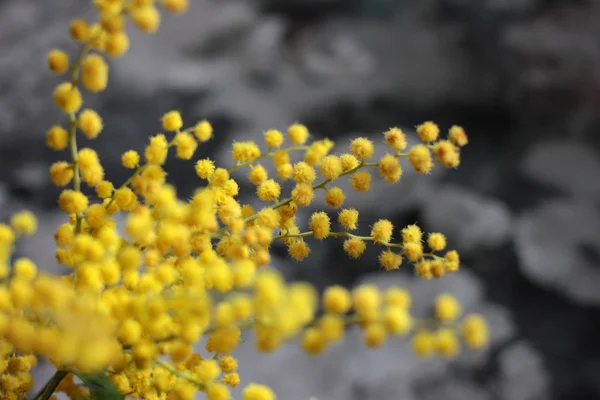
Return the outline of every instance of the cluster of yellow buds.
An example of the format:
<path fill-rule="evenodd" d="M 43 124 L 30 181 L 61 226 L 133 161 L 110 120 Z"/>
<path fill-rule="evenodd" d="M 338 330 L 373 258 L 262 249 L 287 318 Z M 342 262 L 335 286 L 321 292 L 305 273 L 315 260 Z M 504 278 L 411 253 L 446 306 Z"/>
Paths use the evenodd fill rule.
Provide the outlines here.
<path fill-rule="evenodd" d="M 47 400 L 60 391 L 72 398 L 86 398 L 102 392 L 145 399 L 192 400 L 200 390 L 210 400 L 230 400 L 230 389 L 242 383 L 234 354 L 245 329 L 254 329 L 258 351 L 271 352 L 298 336 L 305 352 L 316 355 L 343 338 L 348 325 L 357 325 L 363 330 L 365 345 L 375 349 L 391 336 L 410 337 L 416 355 L 456 355 L 461 337 L 468 348 L 481 349 L 488 341 L 487 325 L 480 315 L 468 315 L 457 325 L 462 309 L 451 295 L 441 295 L 435 302 L 435 319 L 420 321 L 410 314 L 411 296 L 400 287 L 381 293 L 375 286 L 363 285 L 350 291 L 338 285 L 326 289 L 322 296 L 308 283 L 287 283 L 277 271 L 269 268 L 271 244 L 284 242 L 291 257 L 300 262 L 311 253 L 307 238 L 345 237 L 343 248 L 350 257 L 361 257 L 368 241 L 383 248 L 378 261 L 385 270 L 399 269 L 404 257 L 413 264 L 417 275 L 427 279 L 459 270 L 459 253 L 446 250 L 446 237 L 438 232 L 425 236 L 416 224 L 399 229 L 400 242 L 392 241 L 397 228 L 385 218 L 374 223 L 367 237 L 350 232 L 358 230 L 359 210 L 342 208 L 347 194 L 334 183 L 346 176 L 357 193 L 369 191 L 375 170 L 390 185 L 402 179 L 401 159 L 406 157 L 416 172 L 427 174 L 436 163 L 451 169 L 460 164 L 460 149 L 468 140 L 463 128 L 451 126 L 446 139 L 440 139 L 440 128 L 430 121 L 416 127 L 422 143 L 408 148 L 405 133 L 394 127 L 383 134 L 390 151 L 376 161 L 373 141 L 363 137 L 352 140 L 347 153 L 333 155 L 334 143 L 326 139 L 311 142 L 308 127 L 294 122 L 285 133 L 274 128 L 264 133 L 264 143 L 233 142 L 231 168 L 219 167 L 210 159 L 197 160 L 194 165 L 200 188 L 186 201 L 179 198 L 163 167 L 171 148 L 179 159 L 192 160 L 199 145 L 213 138 L 212 124 L 203 119 L 186 128 L 178 110 L 168 111 L 161 120 L 163 132 L 152 136 L 143 152 L 123 149 L 122 166 L 133 171 L 131 177 L 118 186 L 106 179 L 99 155 L 90 147 L 78 148 L 78 132 L 91 141 L 104 132 L 103 120 L 97 111 L 84 107 L 80 87 L 92 93 L 102 92 L 108 85 L 109 67 L 104 57 L 119 57 L 130 48 L 125 28 L 129 20 L 143 32 L 155 33 L 161 20 L 158 6 L 175 13 L 186 11 L 189 0 L 94 0 L 99 17 L 94 25 L 79 19 L 72 21 L 69 33 L 83 48 L 72 64 L 64 50 L 54 49 L 48 55 L 49 69 L 58 75 L 71 74 L 54 89 L 53 100 L 68 118 L 67 128 L 57 124 L 47 129 L 46 142 L 54 151 L 68 150 L 68 159 L 55 162 L 49 169 L 51 181 L 63 189 L 57 201 L 66 219 L 55 231 L 57 261 L 72 270 L 64 276 L 47 276 L 28 258 L 12 259 L 14 244 L 20 237 L 36 233 L 37 219 L 27 210 L 13 215 L 9 224 L 0 224 L 0 398 L 19 400 L 33 387 L 31 369 L 39 356 L 48 359 L 58 370 L 35 399 Z M 305 232 L 295 218 L 298 208 L 309 207 L 319 192 L 336 214 L 341 229 L 334 232 L 329 211 L 313 212 Z M 257 209 L 236 200 L 241 186 L 232 176 L 245 169 L 264 207 Z M 274 400 L 276 395 L 265 385 L 244 382 L 243 400 Z M 115 214 L 126 216 L 122 233 L 116 227 Z M 271 178 L 264 162 L 271 159 L 277 176 Z M 294 186 L 286 198 L 281 184 L 290 180 Z M 196 346 L 205 337 L 206 343 L 202 352 Z"/>

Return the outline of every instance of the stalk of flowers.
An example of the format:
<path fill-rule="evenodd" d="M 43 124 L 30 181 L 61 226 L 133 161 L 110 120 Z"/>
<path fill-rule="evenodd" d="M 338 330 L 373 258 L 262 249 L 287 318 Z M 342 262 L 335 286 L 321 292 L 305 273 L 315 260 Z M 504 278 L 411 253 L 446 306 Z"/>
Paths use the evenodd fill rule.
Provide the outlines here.
<path fill-rule="evenodd" d="M 54 102 L 69 120 L 66 128 L 58 124 L 46 131 L 47 146 L 58 151 L 67 150 L 67 158 L 50 166 L 50 181 L 63 189 L 57 203 L 67 218 L 55 231 L 57 262 L 72 269 L 69 274 L 54 277 L 41 272 L 29 258 L 13 258 L 14 245 L 21 236 L 35 234 L 37 221 L 28 210 L 13 215 L 9 224 L 0 224 L 0 394 L 3 399 L 22 399 L 33 387 L 31 371 L 40 356 L 49 360 L 58 370 L 34 398 L 48 400 L 61 391 L 71 398 L 95 398 L 192 399 L 200 391 L 210 400 L 231 400 L 230 390 L 242 382 L 234 354 L 244 331 L 253 329 L 256 347 L 263 352 L 274 352 L 285 342 L 298 339 L 305 352 L 317 355 L 344 338 L 346 328 L 351 324 L 361 328 L 366 347 L 376 348 L 392 337 L 408 337 L 416 355 L 454 357 L 462 346 L 479 350 L 488 342 L 488 330 L 484 318 L 475 314 L 463 316 L 460 304 L 450 293 L 435 298 L 432 318 L 416 321 L 410 313 L 411 294 L 398 287 L 381 292 L 376 286 L 363 285 L 350 290 L 336 285 L 320 294 L 306 282 L 287 283 L 277 271 L 269 268 L 271 243 L 283 240 L 291 257 L 301 262 L 311 252 L 306 237 L 322 240 L 331 237 L 344 237 L 343 249 L 351 257 L 361 257 L 369 241 L 383 249 L 378 261 L 385 270 L 398 269 L 406 257 L 417 275 L 427 279 L 458 271 L 460 262 L 457 250 L 446 250 L 446 237 L 437 231 L 426 236 L 416 224 L 398 230 L 385 218 L 374 223 L 368 236 L 352 232 L 358 229 L 359 211 L 342 207 L 346 194 L 335 183 L 345 177 L 358 193 L 369 191 L 374 171 L 390 184 L 400 181 L 403 158 L 419 173 L 426 174 L 437 164 L 452 169 L 460 164 L 460 148 L 468 142 L 464 129 L 453 125 L 446 138 L 440 139 L 440 127 L 429 121 L 416 127 L 422 143 L 408 149 L 404 132 L 394 127 L 383 136 L 390 152 L 375 160 L 373 142 L 366 138 L 354 139 L 345 153 L 333 155 L 334 143 L 326 139 L 311 142 L 308 128 L 296 122 L 288 127 L 287 134 L 273 128 L 264 133 L 264 150 L 252 141 L 232 143 L 233 167 L 217 167 L 212 159 L 197 160 L 193 166 L 202 183 L 191 199 L 181 200 L 168 180 L 163 166 L 172 148 L 179 159 L 191 160 L 199 146 L 212 138 L 213 127 L 204 119 L 186 128 L 179 112 L 172 109 L 161 117 L 163 133 L 152 136 L 142 153 L 129 149 L 122 154 L 122 167 L 133 170 L 131 177 L 118 186 L 106 179 L 99 155 L 90 147 L 79 148 L 78 139 L 93 140 L 105 130 L 102 118 L 94 109 L 84 108 L 80 88 L 96 94 L 108 87 L 109 67 L 105 57 L 118 58 L 130 48 L 125 26 L 129 21 L 144 32 L 155 33 L 162 18 L 158 6 L 175 13 L 185 12 L 188 0 L 94 0 L 99 19 L 94 25 L 78 18 L 71 23 L 70 34 L 82 47 L 73 64 L 65 52 L 56 48 L 48 54 L 49 69 L 58 75 L 70 74 L 53 92 Z M 338 210 L 339 231 L 332 231 L 330 212 L 314 212 L 305 231 L 296 220 L 297 207 L 308 207 L 318 193 L 323 193 L 327 205 Z M 238 201 L 239 184 L 232 176 L 244 170 L 264 205 L 259 211 Z M 272 389 L 257 383 L 244 383 L 243 400 L 275 400 Z M 126 215 L 123 235 L 117 230 L 114 215 Z M 296 186 L 282 199 L 282 182 L 292 180 Z M 269 158 L 276 168 L 277 179 L 269 176 L 264 164 Z M 302 155 L 302 161 L 292 163 L 292 153 Z M 203 338 L 207 339 L 202 352 L 196 345 Z M 393 241 L 396 231 L 402 240 Z"/>

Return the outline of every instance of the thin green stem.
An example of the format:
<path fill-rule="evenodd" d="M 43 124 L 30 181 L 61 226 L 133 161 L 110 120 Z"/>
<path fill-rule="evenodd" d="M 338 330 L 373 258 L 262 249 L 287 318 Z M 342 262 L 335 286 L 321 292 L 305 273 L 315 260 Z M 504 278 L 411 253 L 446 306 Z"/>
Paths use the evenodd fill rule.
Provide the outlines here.
<path fill-rule="evenodd" d="M 78 151 L 76 139 L 76 118 L 74 114 L 70 114 L 70 121 L 68 137 L 70 153 L 71 153 L 72 164 L 73 174 L 73 182 L 74 190 L 78 192 L 81 191 L 81 181 L 78 162 Z M 76 221 L 75 234 L 80 233 L 81 229 L 81 224 L 82 216 L 78 213 L 76 216 Z"/>
<path fill-rule="evenodd" d="M 343 172 L 335 179 L 327 179 L 319 183 L 312 186 L 312 190 L 322 189 L 326 189 L 326 185 L 344 176 L 350 175 L 359 170 L 365 167 L 377 167 L 380 163 L 365 163 L 363 159 L 357 166 L 347 171 Z M 272 205 L 271 208 L 275 210 L 287 205 L 292 202 L 292 197 L 286 198 Z M 225 226 L 216 231 L 216 235 L 220 236 L 226 232 L 229 228 Z M 258 217 L 258 213 L 244 219 L 245 224 L 254 220 Z M 397 158 L 404 157 L 408 157 L 410 153 L 403 153 L 399 152 L 394 155 Z M 306 146 L 288 148 L 288 151 L 294 150 L 306 147 Z M 241 164 L 229 170 L 232 171 L 243 165 Z M 244 163 L 244 165 L 250 165 L 250 163 Z"/>
<path fill-rule="evenodd" d="M 69 372 L 62 370 L 57 370 L 55 373 L 48 381 L 40 391 L 32 400 L 48 400 L 52 395 L 60 383 L 65 377 Z"/>
<path fill-rule="evenodd" d="M 205 389 L 205 385 L 192 377 L 189 376 L 173 368 L 165 362 L 161 360 L 155 360 L 154 363 L 174 375 L 178 377 L 194 384 L 199 388 L 203 390 Z"/>
<path fill-rule="evenodd" d="M 149 164 L 144 164 L 146 165 L 138 166 L 138 167 L 134 173 L 119 187 L 122 188 L 126 187 L 132 183 L 135 178 L 145 170 L 148 165 Z M 105 207 L 107 209 L 110 207 L 115 200 L 114 191 L 110 199 L 107 203 Z"/>
<path fill-rule="evenodd" d="M 272 151 L 274 149 L 270 147 L 263 153 L 256 158 L 252 160 L 236 164 L 236 165 L 228 170 L 230 174 L 237 170 L 247 166 L 251 166 L 254 162 L 264 158 L 274 156 L 277 151 L 284 151 L 288 153 L 299 150 L 308 150 L 310 146 L 293 146 L 287 149 L 283 149 Z"/>

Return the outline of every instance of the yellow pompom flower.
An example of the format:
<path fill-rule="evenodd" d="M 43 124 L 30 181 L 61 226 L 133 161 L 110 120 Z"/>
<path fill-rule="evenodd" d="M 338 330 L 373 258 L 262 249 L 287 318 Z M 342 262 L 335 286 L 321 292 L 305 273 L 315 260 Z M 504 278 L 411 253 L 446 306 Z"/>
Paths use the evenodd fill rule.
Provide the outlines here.
<path fill-rule="evenodd" d="M 82 104 L 82 99 L 81 94 L 78 88 L 69 82 L 63 82 L 58 85 L 55 89 L 53 93 L 53 98 L 56 105 L 68 114 L 74 113 L 79 110 Z"/>
<path fill-rule="evenodd" d="M 406 310 L 410 309 L 411 303 L 411 298 L 410 293 L 403 289 L 399 288 L 390 288 L 386 290 L 384 296 L 384 300 L 385 304 L 389 307 L 399 307 Z"/>
<path fill-rule="evenodd" d="M 343 317 L 339 315 L 333 314 L 325 314 L 319 321 L 319 326 L 320 332 L 327 342 L 336 342 L 340 340 L 344 337 L 345 331 L 345 322 Z"/>
<path fill-rule="evenodd" d="M 65 213 L 70 214 L 78 214 L 82 212 L 87 208 L 88 204 L 88 198 L 82 193 L 77 191 L 71 190 L 65 190 L 60 194 L 58 202 L 60 207 Z"/>
<path fill-rule="evenodd" d="M 319 354 L 323 352 L 327 344 L 326 338 L 323 334 L 319 329 L 314 327 L 309 327 L 311 328 L 306 329 L 303 336 L 301 340 L 301 346 L 304 351 L 308 354 L 314 355 Z"/>
<path fill-rule="evenodd" d="M 74 175 L 72 165 L 64 161 L 59 161 L 52 164 L 49 171 L 51 180 L 55 185 L 60 187 L 65 186 L 71 181 Z"/>
<path fill-rule="evenodd" d="M 402 151 L 406 149 L 407 145 L 406 136 L 401 129 L 395 127 L 390 129 L 386 132 L 384 134 L 385 141 L 388 146 L 394 150 L 398 151 Z"/>
<path fill-rule="evenodd" d="M 128 35 L 124 32 L 117 32 L 107 36 L 104 46 L 104 52 L 110 57 L 116 58 L 124 55 L 129 49 L 130 45 L 130 41 Z"/>
<path fill-rule="evenodd" d="M 180 129 L 183 125 L 183 121 L 179 111 L 173 110 L 163 115 L 161 120 L 163 129 L 167 131 L 176 131 Z"/>
<path fill-rule="evenodd" d="M 99 228 L 106 222 L 107 212 L 105 207 L 101 204 L 94 204 L 89 207 L 86 212 L 85 219 L 88 225 L 93 228 Z"/>
<path fill-rule="evenodd" d="M 293 178 L 296 183 L 303 183 L 310 184 L 316 180 L 316 173 L 314 168 L 305 162 L 301 161 L 293 165 Z"/>
<path fill-rule="evenodd" d="M 63 51 L 58 49 L 53 49 L 55 50 L 50 51 L 47 57 L 48 66 L 51 71 L 56 74 L 61 74 L 67 71 L 69 67 L 69 58 L 67 53 Z"/>
<path fill-rule="evenodd" d="M 338 208 L 342 207 L 345 200 L 345 195 L 342 189 L 338 187 L 334 187 L 326 191 L 325 198 L 325 202 L 330 206 L 334 208 Z"/>
<path fill-rule="evenodd" d="M 290 159 L 289 152 L 284 150 L 279 150 L 274 153 L 273 158 L 273 162 L 275 166 L 281 166 L 285 164 L 289 164 L 290 163 Z"/>
<path fill-rule="evenodd" d="M 344 209 L 339 213 L 338 218 L 339 223 L 347 230 L 353 230 L 357 229 L 357 224 L 359 213 L 356 209 Z"/>
<path fill-rule="evenodd" d="M 378 310 L 381 303 L 381 294 L 376 286 L 367 284 L 358 287 L 353 290 L 352 295 L 352 300 L 354 304 L 354 308 L 359 315 L 368 315 Z"/>
<path fill-rule="evenodd" d="M 443 328 L 435 333 L 434 343 L 435 349 L 439 354 L 446 358 L 453 358 L 459 353 L 460 349 L 460 344 L 457 337 L 455 332 L 452 330 L 447 328 Z"/>
<path fill-rule="evenodd" d="M 149 3 L 134 8 L 130 14 L 130 15 L 135 26 L 140 30 L 145 33 L 154 33 L 157 31 L 161 21 L 161 17 L 159 12 L 157 8 Z"/>
<path fill-rule="evenodd" d="M 423 260 L 418 262 L 415 266 L 415 269 L 416 275 L 424 279 L 428 280 L 432 278 L 433 277 L 432 266 L 432 262 L 428 260 Z"/>
<path fill-rule="evenodd" d="M 457 147 L 451 142 L 447 140 L 440 140 L 433 145 L 433 151 L 436 156 L 436 160 L 442 165 L 447 168 L 453 168 L 457 167 L 460 163 L 460 156 Z"/>
<path fill-rule="evenodd" d="M 250 383 L 244 388 L 242 392 L 243 400 L 275 400 L 276 397 L 272 390 L 266 386 L 254 383 Z"/>
<path fill-rule="evenodd" d="M 70 224 L 61 224 L 55 232 L 54 237 L 57 246 L 64 248 L 70 246 L 73 240 L 74 236 L 74 227 Z"/>
<path fill-rule="evenodd" d="M 284 137 L 282 132 L 278 130 L 272 129 L 265 132 L 265 142 L 269 147 L 274 148 L 278 148 L 282 145 L 284 141 Z"/>
<path fill-rule="evenodd" d="M 231 373 L 227 373 L 223 376 L 222 381 L 227 385 L 233 388 L 237 387 L 238 386 L 240 382 L 240 378 L 238 373 L 233 372 Z"/>
<path fill-rule="evenodd" d="M 466 345 L 472 349 L 480 349 L 488 344 L 489 340 L 489 332 L 487 324 L 483 316 L 476 314 L 471 314 L 466 316 L 461 325 L 461 332 Z"/>
<path fill-rule="evenodd" d="M 108 33 L 113 34 L 123 31 L 125 27 L 125 20 L 123 16 L 118 14 L 112 13 L 107 13 L 102 15 L 100 19 L 100 25 L 104 31 Z"/>
<path fill-rule="evenodd" d="M 356 168 L 360 163 L 356 157 L 352 154 L 343 154 L 340 156 L 340 160 L 342 164 L 342 168 L 344 172 L 350 171 Z"/>
<path fill-rule="evenodd" d="M 259 185 L 268 179 L 268 174 L 266 170 L 261 164 L 257 164 L 251 168 L 248 174 L 248 178 L 253 184 L 258 185 Z"/>
<path fill-rule="evenodd" d="M 47 131 L 46 136 L 46 142 L 49 147 L 54 150 L 63 150 L 67 147 L 68 141 L 68 132 L 62 127 L 58 125 L 54 125 Z"/>
<path fill-rule="evenodd" d="M 417 356 L 425 358 L 431 356 L 435 348 L 435 336 L 430 333 L 426 331 L 421 331 L 416 333 L 413 337 L 411 341 L 411 346 L 414 352 Z"/>
<path fill-rule="evenodd" d="M 341 286 L 330 286 L 324 292 L 322 300 L 323 306 L 327 312 L 332 313 L 339 314 L 343 314 L 347 313 L 350 309 L 352 305 L 352 301 L 350 293 L 348 290 Z"/>
<path fill-rule="evenodd" d="M 455 145 L 461 147 L 462 147 L 468 144 L 468 137 L 463 128 L 459 126 L 455 125 L 449 129 L 449 133 L 448 137 L 451 142 Z"/>
<path fill-rule="evenodd" d="M 260 149 L 257 144 L 252 141 L 246 142 L 234 142 L 233 145 L 232 157 L 235 161 L 240 162 L 250 162 L 256 160 L 260 155 Z"/>
<path fill-rule="evenodd" d="M 85 40 L 89 37 L 90 31 L 90 27 L 89 23 L 82 19 L 75 19 L 70 22 L 69 28 L 69 33 L 72 38 L 77 41 L 81 41 Z"/>
<path fill-rule="evenodd" d="M 345 240 L 343 246 L 344 250 L 350 257 L 355 258 L 359 258 L 363 254 L 366 249 L 366 243 L 362 240 L 358 238 L 350 238 Z"/>
<path fill-rule="evenodd" d="M 404 254 L 410 261 L 415 262 L 422 258 L 423 256 L 423 247 L 421 243 L 415 242 L 408 242 L 403 245 L 403 252 Z"/>
<path fill-rule="evenodd" d="M 433 167 L 432 155 L 429 149 L 424 145 L 420 144 L 411 148 L 409 155 L 409 160 L 416 172 L 421 173 L 429 173 Z"/>
<path fill-rule="evenodd" d="M 330 230 L 330 219 L 328 215 L 324 212 L 316 212 L 311 215 L 309 225 L 314 237 L 319 240 L 322 240 L 329 236 Z"/>
<path fill-rule="evenodd" d="M 392 235 L 394 226 L 389 220 L 383 219 L 379 219 L 373 226 L 371 231 L 371 235 L 376 243 L 388 243 L 392 239 Z"/>
<path fill-rule="evenodd" d="M 419 242 L 421 241 L 422 237 L 422 232 L 419 226 L 414 224 L 410 225 L 409 225 L 402 229 L 402 239 L 404 243 Z"/>
<path fill-rule="evenodd" d="M 342 164 L 340 158 L 334 155 L 325 156 L 321 161 L 319 166 L 321 174 L 325 178 L 330 180 L 334 180 L 338 178 L 343 171 Z"/>
<path fill-rule="evenodd" d="M 445 264 L 442 260 L 438 259 L 435 259 L 430 261 L 430 267 L 431 275 L 436 278 L 441 278 L 447 273 Z"/>
<path fill-rule="evenodd" d="M 353 140 L 350 145 L 350 149 L 353 155 L 357 158 L 363 161 L 369 160 L 373 156 L 374 152 L 374 147 L 372 141 L 364 137 L 360 137 Z"/>
<path fill-rule="evenodd" d="M 196 162 L 195 169 L 196 173 L 199 177 L 203 179 L 207 179 L 212 175 L 215 170 L 215 166 L 213 161 L 209 159 L 203 159 Z"/>
<path fill-rule="evenodd" d="M 196 137 L 200 142 L 204 142 L 209 141 L 213 134 L 213 129 L 211 125 L 208 121 L 204 120 L 202 120 L 195 125 L 194 130 L 194 134 Z"/>
<path fill-rule="evenodd" d="M 381 176 L 389 183 L 393 183 L 397 182 L 400 178 L 402 174 L 402 169 L 399 160 L 395 157 L 389 154 L 387 154 L 379 160 L 378 165 L 378 169 Z"/>
<path fill-rule="evenodd" d="M 121 342 L 126 345 L 134 345 L 138 343 L 142 337 L 143 328 L 139 322 L 133 319 L 128 319 L 123 322 L 119 329 L 118 333 L 118 337 Z"/>
<path fill-rule="evenodd" d="M 296 145 L 303 145 L 308 140 L 309 136 L 309 132 L 307 126 L 300 124 L 296 123 L 288 126 L 288 136 L 292 142 Z"/>
<path fill-rule="evenodd" d="M 421 141 L 428 143 L 436 141 L 439 135 L 440 129 L 436 124 L 431 121 L 427 121 L 419 125 L 416 129 L 417 133 Z"/>
<path fill-rule="evenodd" d="M 106 181 L 101 181 L 96 187 L 96 193 L 101 199 L 105 199 L 111 196 L 113 192 L 114 188 L 112 182 L 108 181 L 104 180 Z"/>
<path fill-rule="evenodd" d="M 307 257 L 310 253 L 310 248 L 301 238 L 292 242 L 288 247 L 288 253 L 291 257 L 297 261 L 301 261 Z"/>
<path fill-rule="evenodd" d="M 385 328 L 382 324 L 378 323 L 369 323 L 363 333 L 363 339 L 367 347 L 372 349 L 377 348 L 383 345 L 387 338 L 387 333 Z"/>
<path fill-rule="evenodd" d="M 383 316 L 383 322 L 386 329 L 390 334 L 397 336 L 404 336 L 408 334 L 412 328 L 412 319 L 410 315 L 405 308 L 397 306 L 388 306 L 385 310 Z"/>
<path fill-rule="evenodd" d="M 378 260 L 380 265 L 387 271 L 398 269 L 402 263 L 402 256 L 390 250 L 385 250 L 380 253 Z"/>
<path fill-rule="evenodd" d="M 446 237 L 441 233 L 431 233 L 428 238 L 427 243 L 429 247 L 432 251 L 441 251 L 445 249 L 446 245 Z"/>
<path fill-rule="evenodd" d="M 37 221 L 33 213 L 29 211 L 22 211 L 13 215 L 10 220 L 10 223 L 15 232 L 22 235 L 31 235 L 35 233 L 37 229 Z"/>
<path fill-rule="evenodd" d="M 177 157 L 184 160 L 188 160 L 192 158 L 197 148 L 198 144 L 194 136 L 189 133 L 185 132 L 180 132 L 175 135 L 176 153 Z"/>
<path fill-rule="evenodd" d="M 238 361 L 232 356 L 225 356 L 219 360 L 219 368 L 220 366 L 222 372 L 227 373 L 233 372 L 237 370 L 238 366 Z"/>
<path fill-rule="evenodd" d="M 135 193 L 131 189 L 127 187 L 121 187 L 115 191 L 114 196 L 114 200 L 121 210 L 130 211 L 134 209 L 137 204 L 137 197 Z"/>
<path fill-rule="evenodd" d="M 295 204 L 299 207 L 308 207 L 314 199 L 314 191 L 312 187 L 308 184 L 304 183 L 300 183 L 293 189 L 291 193 L 291 197 Z"/>
<path fill-rule="evenodd" d="M 144 153 L 146 160 L 149 164 L 160 165 L 165 163 L 168 152 L 168 143 L 165 136 L 162 134 L 158 134 L 158 135 L 151 137 L 149 145 L 146 148 Z"/>
<path fill-rule="evenodd" d="M 121 158 L 122 164 L 125 168 L 132 169 L 137 167 L 139 163 L 140 158 L 139 154 L 135 151 L 133 150 L 129 150 L 123 154 Z"/>
<path fill-rule="evenodd" d="M 102 56 L 98 54 L 89 54 L 84 60 L 81 67 L 81 82 L 86 89 L 94 93 L 102 91 L 107 87 L 108 80 L 109 68 Z"/>
<path fill-rule="evenodd" d="M 292 177 L 293 173 L 293 168 L 292 164 L 288 163 L 277 166 L 277 175 L 280 179 L 285 180 L 289 179 Z"/>
<path fill-rule="evenodd" d="M 274 180 L 270 179 L 260 184 L 257 189 L 257 195 L 260 200 L 267 201 L 271 201 L 269 202 L 275 201 L 279 198 L 281 190 L 279 183 Z"/>
<path fill-rule="evenodd" d="M 166 10 L 172 13 L 173 13 L 177 14 L 186 12 L 189 6 L 189 0 L 164 0 L 163 4 Z"/>
<path fill-rule="evenodd" d="M 84 109 L 79 113 L 77 121 L 77 125 L 82 132 L 87 138 L 92 139 L 96 138 L 101 132 L 103 128 L 103 123 L 102 119 L 96 111 L 89 109 Z"/>
<path fill-rule="evenodd" d="M 372 177 L 370 172 L 366 171 L 360 171 L 353 174 L 351 178 L 351 184 L 353 188 L 359 192 L 367 192 L 370 188 Z"/>
<path fill-rule="evenodd" d="M 22 281 L 30 282 L 36 277 L 37 273 L 37 267 L 33 261 L 27 258 L 20 258 L 15 261 L 13 267 L 13 273 L 15 278 Z"/>
<path fill-rule="evenodd" d="M 443 322 L 451 322 L 456 320 L 460 315 L 461 311 L 461 307 L 459 302 L 453 295 L 449 294 L 441 294 L 436 298 L 435 305 L 435 312 L 436 318 Z"/>

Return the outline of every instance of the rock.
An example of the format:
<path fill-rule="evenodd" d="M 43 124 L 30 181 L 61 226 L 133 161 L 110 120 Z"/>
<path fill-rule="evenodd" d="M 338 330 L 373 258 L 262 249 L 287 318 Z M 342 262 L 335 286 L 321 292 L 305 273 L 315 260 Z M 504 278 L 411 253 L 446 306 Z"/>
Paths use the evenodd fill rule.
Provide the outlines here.
<path fill-rule="evenodd" d="M 47 52 L 56 47 L 72 52 L 74 45 L 68 44 L 68 21 L 76 15 L 85 15 L 89 5 L 73 0 L 58 0 L 49 5 L 45 5 L 29 0 L 23 1 L 5 1 L 0 3 L 0 47 L 3 55 L 0 61 L 0 137 L 0 144 L 3 148 L 8 142 L 21 142 L 25 139 L 40 138 L 40 121 L 48 121 L 50 116 L 58 112 L 52 101 L 52 89 L 60 81 L 48 71 L 45 59 Z"/>
<path fill-rule="evenodd" d="M 550 379 L 543 365 L 543 361 L 541 357 L 528 343 L 522 341 L 512 345 L 501 353 L 499 360 L 500 374 L 498 380 L 498 392 L 501 400 L 542 400 L 551 398 L 550 385 Z"/>
<path fill-rule="evenodd" d="M 526 213 L 519 218 L 516 224 L 514 241 L 522 270 L 527 277 L 538 284 L 555 290 L 574 301 L 587 305 L 600 305 L 600 270 L 599 266 L 600 242 L 600 213 L 596 207 L 585 201 L 573 199 L 554 199 L 546 202 L 538 208 Z"/>
<path fill-rule="evenodd" d="M 419 396 L 418 398 L 424 400 L 437 400 L 441 399 L 450 400 L 488 400 L 493 398 L 491 394 L 484 389 L 467 380 L 456 378 L 441 378 L 437 379 L 429 377 L 423 377 L 422 381 L 418 390 Z"/>
<path fill-rule="evenodd" d="M 523 173 L 529 178 L 552 187 L 561 191 L 565 194 L 580 199 L 589 199 L 600 200 L 600 180 L 597 179 L 600 174 L 600 154 L 586 144 L 575 142 L 553 141 L 539 143 L 525 156 L 521 166 Z"/>
<path fill-rule="evenodd" d="M 464 253 L 471 253 L 484 248 L 496 247 L 508 240 L 512 223 L 512 216 L 507 207 L 499 200 L 482 196 L 467 189 L 454 186 L 446 186 L 444 187 L 433 187 L 423 199 L 422 216 L 423 220 L 421 221 L 428 231 L 438 231 L 444 233 L 448 238 L 453 247 Z"/>

